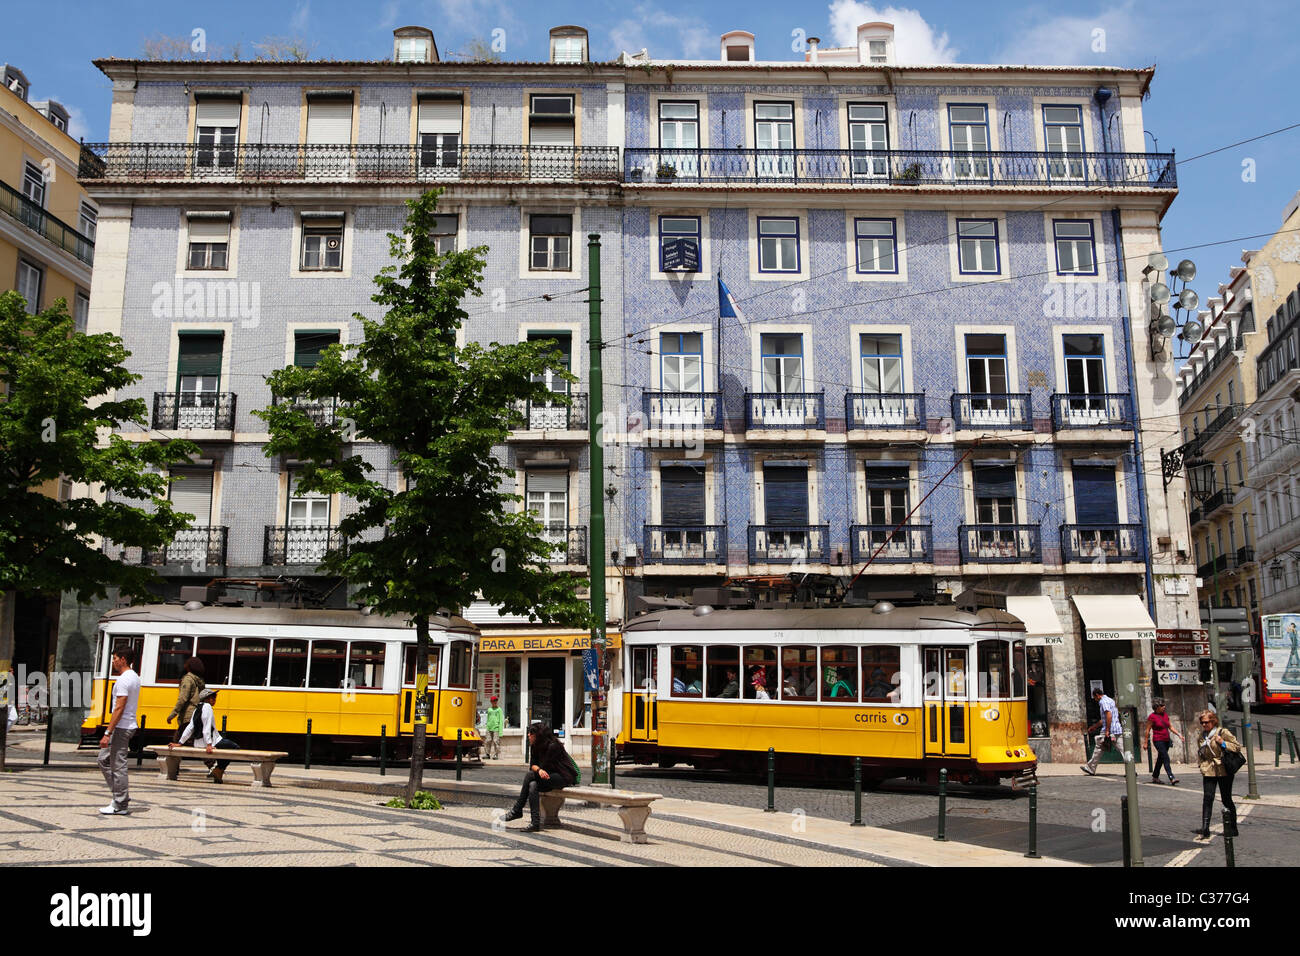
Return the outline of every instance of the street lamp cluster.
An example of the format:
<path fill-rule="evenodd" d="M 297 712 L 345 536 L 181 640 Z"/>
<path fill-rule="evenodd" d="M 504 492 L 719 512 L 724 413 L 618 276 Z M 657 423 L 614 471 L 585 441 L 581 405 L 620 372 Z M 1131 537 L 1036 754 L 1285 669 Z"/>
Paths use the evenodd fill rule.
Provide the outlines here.
<path fill-rule="evenodd" d="M 1196 316 L 1200 296 L 1187 285 L 1197 274 L 1196 264 L 1191 259 L 1183 259 L 1170 272 L 1168 285 L 1157 277 L 1150 285 L 1151 320 L 1149 328 L 1152 358 L 1159 359 L 1167 355 L 1169 339 L 1176 333 L 1189 349 L 1199 342 L 1205 331 L 1204 325 Z M 1159 277 L 1170 266 L 1166 255 L 1155 251 L 1148 258 L 1148 263 L 1143 269 L 1143 275 L 1149 279 L 1154 275 Z M 1166 306 L 1176 314 L 1165 312 Z"/>

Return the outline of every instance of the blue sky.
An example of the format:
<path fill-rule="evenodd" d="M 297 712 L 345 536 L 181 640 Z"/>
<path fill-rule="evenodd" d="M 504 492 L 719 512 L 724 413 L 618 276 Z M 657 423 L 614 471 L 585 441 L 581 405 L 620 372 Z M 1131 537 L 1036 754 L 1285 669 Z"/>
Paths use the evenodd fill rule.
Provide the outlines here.
<path fill-rule="evenodd" d="M 1164 5 L 1125 0 L 1055 4 L 963 0 L 879 6 L 848 0 L 792 4 L 785 0 L 753 0 L 703 4 L 684 0 L 631 1 L 598 8 L 586 3 L 507 0 L 375 0 L 361 3 L 320 0 L 228 0 L 220 5 L 126 1 L 93 4 L 48 0 L 38 4 L 10 4 L 0 42 L 0 59 L 19 65 L 32 82 L 32 99 L 56 98 L 73 112 L 73 132 L 91 142 L 106 139 L 111 94 L 108 81 L 90 63 L 99 56 L 140 56 L 147 38 L 205 31 L 208 47 L 255 55 L 251 45 L 266 36 L 300 36 L 313 45 L 313 56 L 334 59 L 381 59 L 390 55 L 392 28 L 416 23 L 432 28 L 444 57 L 502 29 L 508 59 L 545 59 L 549 27 L 573 22 L 587 27 L 596 59 L 647 47 L 653 57 L 716 57 L 718 35 L 733 28 L 756 34 L 759 59 L 793 59 L 794 30 L 836 46 L 857 22 L 890 19 L 897 27 L 900 62 L 1104 64 L 1158 68 L 1144 119 L 1162 151 L 1177 150 L 1181 193 L 1163 223 L 1167 250 L 1275 231 L 1285 202 L 1300 188 L 1300 128 L 1190 162 L 1195 155 L 1300 122 L 1295 43 L 1300 12 L 1293 0 L 1242 0 L 1231 5 L 1200 0 Z M 1208 299 L 1238 261 L 1242 247 L 1259 247 L 1258 238 L 1190 251 L 1202 274 L 1193 285 Z M 1245 160 L 1253 160 L 1254 181 L 1242 179 Z"/>

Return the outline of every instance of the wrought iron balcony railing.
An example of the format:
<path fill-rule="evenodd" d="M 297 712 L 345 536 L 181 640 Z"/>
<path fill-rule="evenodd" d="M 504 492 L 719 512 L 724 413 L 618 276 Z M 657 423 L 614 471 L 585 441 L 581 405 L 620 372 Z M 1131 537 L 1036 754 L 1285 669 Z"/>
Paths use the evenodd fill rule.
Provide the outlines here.
<path fill-rule="evenodd" d="M 204 392 L 181 392 L 177 393 L 154 393 L 154 399 L 152 425 L 153 429 L 166 430 L 193 429 L 234 430 L 236 396 L 232 393 Z"/>
<path fill-rule="evenodd" d="M 1230 488 L 1221 488 L 1216 491 L 1207 499 L 1202 507 L 1203 513 L 1206 518 L 1210 517 L 1214 512 L 1220 508 L 1234 503 L 1235 499 L 1235 492 Z"/>
<path fill-rule="evenodd" d="M 558 547 L 558 551 L 553 551 L 545 560 L 552 565 L 562 565 L 585 566 L 587 562 L 587 528 L 583 526 L 557 526 L 544 529 L 542 536 L 546 541 Z"/>
<path fill-rule="evenodd" d="M 349 144 L 341 145 L 270 144 L 249 143 L 218 147 L 200 144 L 122 142 L 83 144 L 79 174 L 81 181 L 162 182 L 232 181 L 237 182 L 401 182 L 478 181 L 619 182 L 619 147 L 520 145 L 465 145 L 444 149 L 426 149 L 416 145 Z"/>
<path fill-rule="evenodd" d="M 1135 524 L 1062 524 L 1061 529 L 1061 544 L 1063 560 L 1068 562 L 1144 561 L 1145 551 L 1142 525 Z"/>
<path fill-rule="evenodd" d="M 928 563 L 932 561 L 932 526 L 928 523 L 907 524 L 895 530 L 895 525 L 871 525 L 855 524 L 850 527 L 851 560 L 855 563 L 870 561 L 874 564 L 881 563 Z"/>
<path fill-rule="evenodd" d="M 1032 425 L 1030 393 L 954 393 L 952 397 L 952 414 L 955 428 L 1029 429 Z"/>
<path fill-rule="evenodd" d="M 1054 430 L 1075 429 L 1133 429 L 1132 396 L 1126 393 L 1054 393 L 1051 397 Z"/>
<path fill-rule="evenodd" d="M 1223 573 L 1236 567 L 1236 555 L 1221 554 L 1198 566 L 1197 576 L 1206 579 L 1211 578 L 1219 573 Z"/>
<path fill-rule="evenodd" d="M 923 393 L 882 394 L 878 393 L 847 393 L 845 397 L 846 428 L 852 430 L 913 428 L 922 430 L 926 425 L 925 398 Z"/>
<path fill-rule="evenodd" d="M 681 149 L 629 148 L 624 150 L 623 182 L 676 184 L 753 182 L 787 186 L 800 183 L 895 186 L 1044 186 L 1177 189 L 1174 153 L 1073 153 L 1022 151 L 968 152 L 929 150 L 771 149 L 717 148 Z"/>
<path fill-rule="evenodd" d="M 643 407 L 646 418 L 646 426 L 655 429 L 722 429 L 722 404 L 719 393 L 707 392 L 688 393 L 680 392 L 645 392 L 643 396 Z"/>
<path fill-rule="evenodd" d="M 1194 526 L 1201 522 L 1204 518 L 1204 514 L 1200 506 L 1194 506 L 1189 511 L 1189 525 Z"/>
<path fill-rule="evenodd" d="M 816 430 L 825 428 L 825 406 L 823 393 L 745 393 L 745 423 L 747 429 L 795 429 Z"/>
<path fill-rule="evenodd" d="M 965 563 L 1041 563 L 1040 525 L 992 524 L 964 524 L 959 527 L 959 546 L 961 561 Z"/>
<path fill-rule="evenodd" d="M 1255 549 L 1247 546 L 1243 546 L 1237 550 L 1236 554 L 1237 564 L 1240 568 L 1256 562 Z"/>
<path fill-rule="evenodd" d="M 1199 436 L 1201 449 L 1208 443 L 1212 437 L 1234 421 L 1242 413 L 1244 406 L 1240 404 L 1233 404 L 1223 408 L 1215 418 L 1209 421 Z"/>
<path fill-rule="evenodd" d="M 588 397 L 585 393 L 574 392 L 568 394 L 569 403 L 561 401 L 531 401 L 520 403 L 518 409 L 524 420 L 519 428 L 529 431 L 580 431 L 588 429 Z"/>
<path fill-rule="evenodd" d="M 300 397 L 289 399 L 273 394 L 272 399 L 273 404 L 291 404 L 303 412 L 319 427 L 326 427 L 334 424 L 337 410 L 337 399 L 333 398 L 325 399 L 316 399 Z"/>
<path fill-rule="evenodd" d="M 644 530 L 644 546 L 643 559 L 646 564 L 725 564 L 727 559 L 726 550 L 726 525 L 665 526 L 661 525 L 645 525 Z"/>
<path fill-rule="evenodd" d="M 263 564 L 271 566 L 294 565 L 318 565 L 328 552 L 342 550 L 347 544 L 334 527 L 266 526 L 264 534 Z"/>
<path fill-rule="evenodd" d="M 159 567 L 179 565 L 198 574 L 211 573 L 211 568 L 225 568 L 227 552 L 228 526 L 194 527 L 178 531 L 171 542 L 159 549 L 147 550 L 136 547 L 124 548 L 111 541 L 104 541 L 103 550 L 106 555 L 123 563 Z"/>
<path fill-rule="evenodd" d="M 35 233 L 89 265 L 93 264 L 94 252 L 94 240 L 83 234 L 49 213 L 20 192 L 5 183 L 0 183 L 0 211 Z"/>
<path fill-rule="evenodd" d="M 748 531 L 749 564 L 780 563 L 824 563 L 828 562 L 829 525 L 784 526 L 772 525 L 750 525 Z"/>

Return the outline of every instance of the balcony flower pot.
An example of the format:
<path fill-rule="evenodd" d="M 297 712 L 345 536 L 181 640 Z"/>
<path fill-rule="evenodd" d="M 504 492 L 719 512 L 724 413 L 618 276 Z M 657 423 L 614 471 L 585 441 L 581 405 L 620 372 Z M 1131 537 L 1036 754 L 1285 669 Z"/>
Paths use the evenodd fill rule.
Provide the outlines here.
<path fill-rule="evenodd" d="M 677 173 L 675 166 L 669 164 L 661 163 L 656 170 L 656 177 L 659 182 L 670 182 L 676 179 Z"/>
<path fill-rule="evenodd" d="M 912 163 L 905 167 L 894 180 L 895 184 L 906 185 L 917 185 L 921 181 L 922 169 L 920 163 Z"/>

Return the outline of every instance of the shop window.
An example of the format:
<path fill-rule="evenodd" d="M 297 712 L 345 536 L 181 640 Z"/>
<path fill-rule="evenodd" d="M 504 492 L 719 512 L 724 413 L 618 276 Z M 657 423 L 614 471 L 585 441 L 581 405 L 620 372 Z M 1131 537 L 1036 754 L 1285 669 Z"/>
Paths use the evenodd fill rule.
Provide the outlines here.
<path fill-rule="evenodd" d="M 817 700 L 817 650 L 812 647 L 784 647 L 781 652 L 782 674 L 782 700 Z"/>
<path fill-rule="evenodd" d="M 693 697 L 697 698 L 702 696 L 702 675 L 703 647 L 690 645 L 692 646 L 676 646 L 671 649 L 671 676 L 672 680 L 671 697 Z"/>
<path fill-rule="evenodd" d="M 1049 732 L 1049 719 L 1045 670 L 1046 647 L 1034 646 L 1025 649 L 1027 663 L 1025 672 L 1027 685 L 1028 711 L 1031 737 L 1047 737 Z"/>
<path fill-rule="evenodd" d="M 739 699 L 739 647 L 735 646 L 708 647 L 705 696 L 713 698 L 722 698 Z"/>
<path fill-rule="evenodd" d="M 822 678 L 822 700 L 857 701 L 858 648 L 845 646 L 822 647 L 821 654 Z"/>

